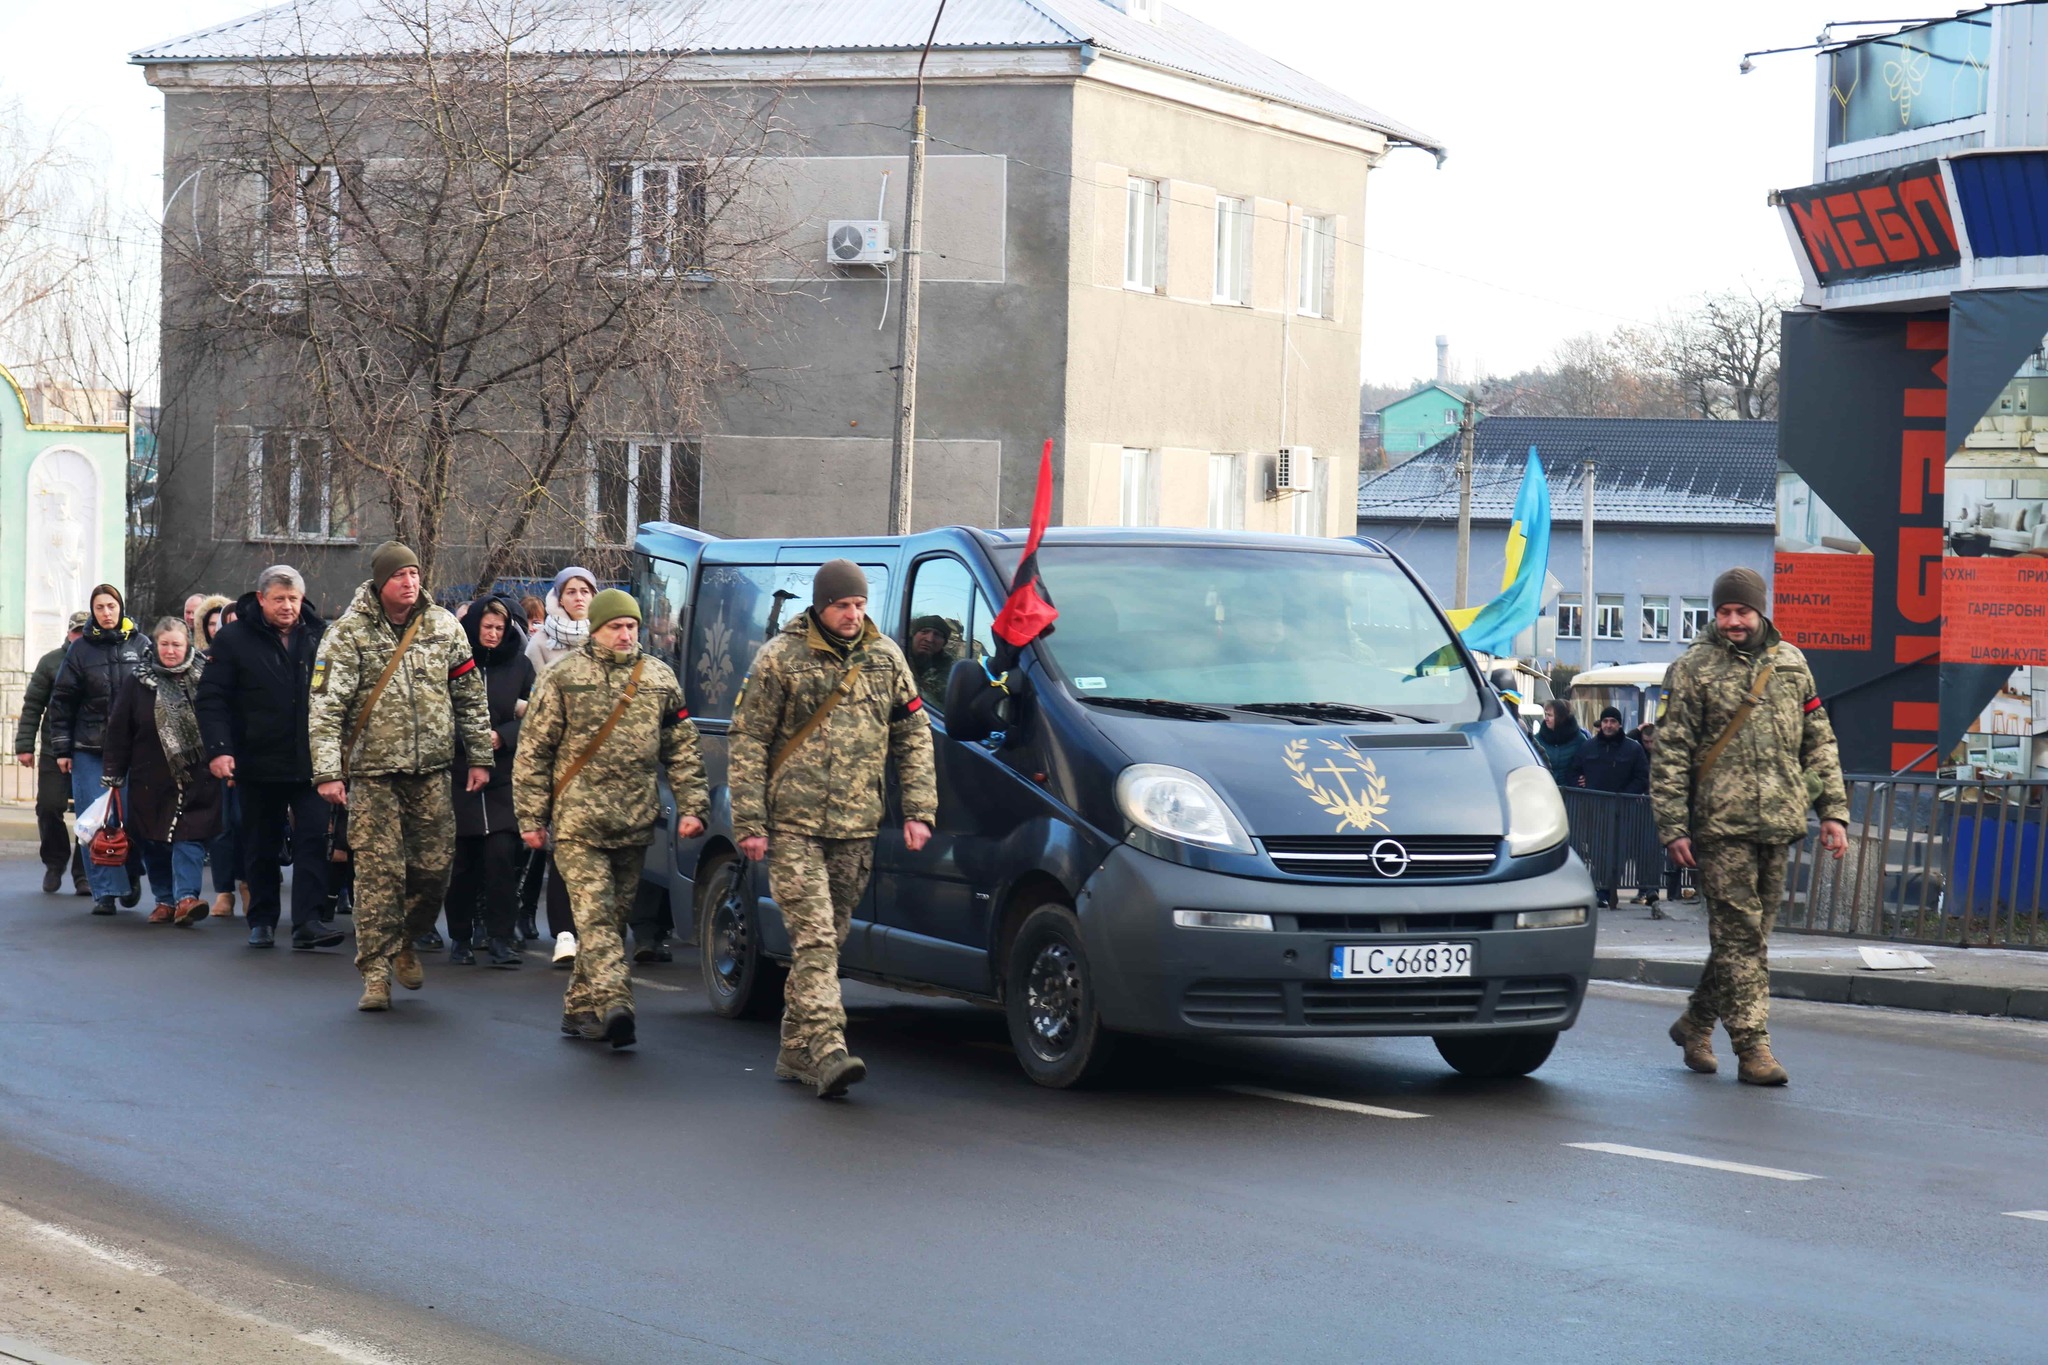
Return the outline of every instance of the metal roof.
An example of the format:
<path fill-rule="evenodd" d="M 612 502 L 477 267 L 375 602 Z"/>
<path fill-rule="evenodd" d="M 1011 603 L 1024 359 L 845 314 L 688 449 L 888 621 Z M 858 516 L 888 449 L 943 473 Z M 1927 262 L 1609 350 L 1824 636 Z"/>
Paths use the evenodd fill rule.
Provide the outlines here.
<path fill-rule="evenodd" d="M 1104 0 L 949 0 L 934 47 L 947 50 L 1045 48 L 1093 49 L 1380 132 L 1395 140 L 1441 153 L 1442 143 L 1274 60 L 1243 42 L 1175 10 L 1163 9 L 1158 23 L 1131 17 Z M 931 0 L 658 0 L 624 14 L 609 0 L 559 0 L 516 47 L 538 54 L 680 51 L 713 54 L 920 50 L 931 28 Z M 248 16 L 138 50 L 129 59 L 136 64 L 233 61 L 291 56 L 327 59 L 403 52 L 416 47 L 415 37 L 395 20 L 388 0 L 294 0 Z"/>
<path fill-rule="evenodd" d="M 1596 461 L 1594 507 L 1600 522 L 1727 527 L 1774 527 L 1776 519 L 1777 429 L 1776 422 L 1608 418 L 1552 418 L 1493 416 L 1476 422 L 1472 508 L 1475 522 L 1508 523 L 1531 445 L 1537 448 L 1550 487 L 1554 519 L 1567 522 L 1581 517 L 1580 467 L 1587 458 Z M 1371 523 L 1452 521 L 1456 519 L 1458 437 L 1453 434 L 1388 472 L 1360 479 L 1358 518 Z"/>

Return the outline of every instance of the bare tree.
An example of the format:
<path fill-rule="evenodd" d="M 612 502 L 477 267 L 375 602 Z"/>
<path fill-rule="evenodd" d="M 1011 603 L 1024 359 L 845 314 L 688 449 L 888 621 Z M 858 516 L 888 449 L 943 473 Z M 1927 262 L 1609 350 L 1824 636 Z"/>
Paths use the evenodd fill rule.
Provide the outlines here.
<path fill-rule="evenodd" d="M 472 546 L 479 587 L 524 564 L 528 546 L 627 543 L 633 521 L 659 518 L 696 497 L 694 451 L 626 437 L 700 431 L 709 391 L 738 372 L 729 330 L 761 317 L 761 259 L 778 249 L 781 224 L 761 174 L 763 148 L 781 136 L 775 90 L 710 86 L 689 80 L 685 6 L 536 0 L 372 0 L 341 34 L 313 30 L 300 14 L 275 12 L 253 59 L 228 82 L 201 128 L 197 171 L 211 173 L 212 234 L 167 234 L 170 253 L 207 300 L 190 313 L 179 344 L 225 349 L 243 373 L 270 376 L 249 464 L 252 533 L 353 537 L 373 517 L 416 550 L 430 579 L 450 548 Z"/>
<path fill-rule="evenodd" d="M 1709 294 L 1662 330 L 1663 366 L 1684 396 L 1691 415 L 1706 418 L 1761 419 L 1777 416 L 1780 316 L 1792 303 L 1786 295 L 1747 288 Z"/>

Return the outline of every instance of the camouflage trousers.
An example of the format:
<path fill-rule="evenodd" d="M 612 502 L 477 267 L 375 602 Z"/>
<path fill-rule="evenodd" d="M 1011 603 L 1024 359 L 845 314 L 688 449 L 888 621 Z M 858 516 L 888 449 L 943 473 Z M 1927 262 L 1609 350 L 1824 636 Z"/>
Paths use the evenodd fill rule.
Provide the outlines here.
<path fill-rule="evenodd" d="M 1768 940 L 1785 892 L 1787 846 L 1744 842 L 1694 842 L 1702 893 L 1708 908 L 1710 950 L 1699 983 L 1691 997 L 1686 1017 L 1694 1027 L 1710 1033 L 1717 1020 L 1725 1024 L 1733 1047 L 1739 1052 L 1768 1041 Z"/>
<path fill-rule="evenodd" d="M 349 831 L 354 869 L 354 922 L 358 969 L 365 977 L 388 972 L 390 959 L 407 947 L 413 938 L 432 929 L 441 910 L 453 860 L 455 827 L 450 780 L 446 770 L 424 774 L 398 774 L 350 779 L 348 793 Z"/>
<path fill-rule="evenodd" d="M 594 1012 L 601 1016 L 615 1005 L 634 1007 L 623 932 L 636 900 L 647 851 L 644 845 L 610 848 L 557 839 L 552 856 L 570 900 L 577 942 L 574 966 L 564 1000 L 564 1013 Z"/>
<path fill-rule="evenodd" d="M 786 985 L 780 1038 L 785 1049 L 807 1051 L 814 1059 L 845 1046 L 845 1017 L 838 977 L 839 952 L 849 934 L 851 914 L 866 889 L 872 865 L 873 839 L 823 839 L 777 831 L 770 835 L 768 857 L 771 892 L 780 909 L 792 947 L 793 960 Z"/>

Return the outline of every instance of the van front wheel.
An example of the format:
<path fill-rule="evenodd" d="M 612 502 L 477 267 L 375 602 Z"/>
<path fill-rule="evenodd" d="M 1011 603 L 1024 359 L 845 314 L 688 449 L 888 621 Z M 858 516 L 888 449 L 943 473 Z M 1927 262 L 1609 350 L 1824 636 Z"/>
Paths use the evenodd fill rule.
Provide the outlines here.
<path fill-rule="evenodd" d="M 1005 975 L 1005 1008 L 1012 1045 L 1024 1070 L 1036 1083 L 1052 1088 L 1067 1088 L 1086 1084 L 1100 1076 L 1108 1064 L 1113 1036 L 1101 1025 L 1077 916 L 1063 904 L 1044 904 L 1027 914 L 1008 952 Z"/>
<path fill-rule="evenodd" d="M 698 940 L 701 971 L 713 1013 L 725 1018 L 772 1018 L 781 1005 L 784 972 L 761 951 L 756 903 L 746 860 L 728 855 L 711 862 L 699 880 L 698 911 Z"/>
<path fill-rule="evenodd" d="M 1477 1078 L 1497 1079 L 1526 1076 L 1540 1068 L 1551 1054 L 1559 1035 L 1554 1032 L 1486 1035 L 1442 1035 L 1432 1039 L 1442 1058 L 1460 1074 Z"/>

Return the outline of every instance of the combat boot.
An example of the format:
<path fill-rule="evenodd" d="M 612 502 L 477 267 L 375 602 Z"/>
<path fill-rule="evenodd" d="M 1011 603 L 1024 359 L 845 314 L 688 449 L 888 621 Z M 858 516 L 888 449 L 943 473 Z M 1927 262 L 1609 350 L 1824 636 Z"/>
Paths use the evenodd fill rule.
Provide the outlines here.
<path fill-rule="evenodd" d="M 621 1049 L 633 1046 L 637 1040 L 634 1014 L 630 1008 L 622 1005 L 614 1005 L 608 1009 L 597 1023 L 594 1037 L 607 1042 L 614 1049 Z"/>
<path fill-rule="evenodd" d="M 842 1097 L 850 1086 L 864 1080 L 866 1075 L 865 1063 L 860 1059 L 850 1055 L 841 1047 L 827 1053 L 817 1064 L 816 1094 L 819 1099 Z"/>
<path fill-rule="evenodd" d="M 364 989 L 357 1006 L 358 1010 L 365 1012 L 386 1011 L 391 1009 L 390 978 L 382 972 L 364 977 Z"/>
<path fill-rule="evenodd" d="M 1699 1029 L 1692 1025 L 1688 1015 L 1682 1015 L 1670 1028 L 1668 1037 L 1683 1050 L 1683 1060 L 1686 1067 L 1700 1074 L 1715 1074 L 1718 1069 L 1718 1062 L 1712 1047 L 1712 1028 Z"/>
<path fill-rule="evenodd" d="M 423 984 L 424 978 L 423 969 L 415 951 L 408 946 L 391 959 L 392 974 L 400 985 L 409 990 L 419 990 Z"/>
<path fill-rule="evenodd" d="M 779 1049 L 774 1068 L 774 1074 L 778 1080 L 793 1081 L 814 1087 L 818 1084 L 817 1071 L 807 1049 L 790 1047 L 786 1045 Z"/>
<path fill-rule="evenodd" d="M 1789 1075 L 1774 1056 L 1768 1042 L 1759 1042 L 1739 1052 L 1738 1080 L 1743 1083 L 1762 1086 L 1780 1086 L 1788 1083 Z"/>
<path fill-rule="evenodd" d="M 593 1011 L 573 1011 L 564 1013 L 561 1020 L 560 1031 L 564 1036 L 580 1039 L 587 1039 L 601 1036 L 602 1030 L 597 1017 Z"/>

